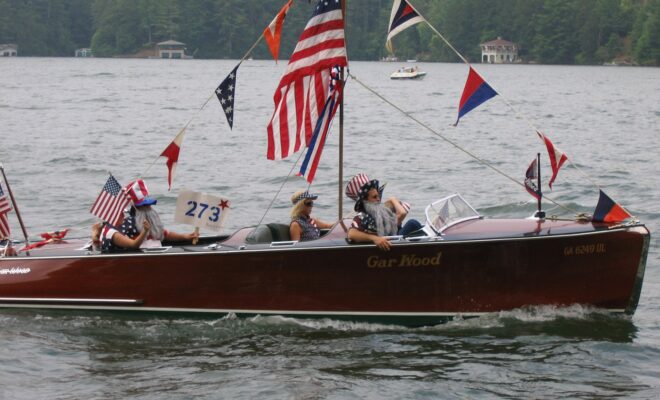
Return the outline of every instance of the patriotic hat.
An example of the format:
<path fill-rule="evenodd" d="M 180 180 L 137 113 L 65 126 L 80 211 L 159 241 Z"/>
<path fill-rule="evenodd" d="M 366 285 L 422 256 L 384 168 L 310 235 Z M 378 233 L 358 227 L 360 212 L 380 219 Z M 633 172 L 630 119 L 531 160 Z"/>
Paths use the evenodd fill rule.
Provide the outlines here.
<path fill-rule="evenodd" d="M 298 191 L 291 197 L 292 204 L 297 204 L 300 200 L 307 199 L 316 200 L 318 197 L 318 195 L 311 194 L 307 191 Z"/>
<path fill-rule="evenodd" d="M 128 184 L 125 189 L 127 193 L 136 207 L 150 205 L 158 203 L 156 200 L 148 196 L 148 190 L 145 183 L 142 179 L 138 179 Z"/>
<path fill-rule="evenodd" d="M 380 195 L 382 195 L 385 185 L 379 187 L 379 181 L 374 179 L 370 180 L 366 174 L 361 173 L 353 177 L 346 186 L 345 193 L 348 197 L 355 201 L 366 199 L 368 192 L 373 188 L 377 188 Z"/>
<path fill-rule="evenodd" d="M 374 179 L 370 181 L 366 174 L 358 174 L 351 179 L 346 188 L 345 192 L 348 197 L 356 201 L 354 208 L 355 211 L 359 212 L 364 211 L 364 202 L 366 199 L 369 191 L 375 187 L 378 191 L 381 198 L 385 185 L 381 186 L 379 185 L 379 181 Z"/>

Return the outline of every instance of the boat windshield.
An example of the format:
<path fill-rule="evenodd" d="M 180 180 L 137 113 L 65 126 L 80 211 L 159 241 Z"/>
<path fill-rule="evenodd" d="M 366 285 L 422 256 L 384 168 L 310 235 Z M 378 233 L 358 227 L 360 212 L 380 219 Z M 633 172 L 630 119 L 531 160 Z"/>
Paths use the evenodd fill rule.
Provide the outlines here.
<path fill-rule="evenodd" d="M 436 201 L 427 206 L 425 212 L 427 220 L 427 226 L 431 227 L 437 235 L 449 227 L 463 221 L 480 218 L 482 217 L 475 209 L 466 202 L 460 194 L 455 194 Z"/>

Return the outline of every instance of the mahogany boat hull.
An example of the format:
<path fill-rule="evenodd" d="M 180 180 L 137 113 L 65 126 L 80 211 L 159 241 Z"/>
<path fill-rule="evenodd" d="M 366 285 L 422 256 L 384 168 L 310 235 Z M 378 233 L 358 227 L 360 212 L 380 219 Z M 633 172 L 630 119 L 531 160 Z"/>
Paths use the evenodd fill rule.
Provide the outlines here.
<path fill-rule="evenodd" d="M 495 225 L 476 221 L 438 238 L 394 242 L 391 251 L 383 252 L 369 244 L 347 244 L 342 230 L 337 226 L 324 240 L 282 246 L 262 245 L 232 246 L 233 241 L 242 241 L 241 235 L 236 235 L 216 250 L 201 246 L 186 246 L 163 253 L 87 254 L 70 255 L 83 242 L 54 245 L 25 257 L 0 258 L 0 307 L 10 307 L 181 312 L 247 315 L 279 315 L 393 322 L 413 325 L 436 323 L 458 315 L 466 317 L 530 306 L 581 304 L 618 313 L 634 314 L 641 290 L 650 236 L 644 225 L 613 229 L 589 228 L 582 231 L 573 227 L 562 230 L 562 225 L 544 225 L 542 229 L 522 231 L 515 235 L 489 232 Z M 471 229 L 482 232 L 476 239 Z"/>

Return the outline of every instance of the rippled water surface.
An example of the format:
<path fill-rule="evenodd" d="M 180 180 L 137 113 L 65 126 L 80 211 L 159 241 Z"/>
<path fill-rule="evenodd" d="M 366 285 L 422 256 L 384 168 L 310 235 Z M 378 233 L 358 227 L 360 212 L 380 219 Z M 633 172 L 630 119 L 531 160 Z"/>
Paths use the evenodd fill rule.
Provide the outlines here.
<path fill-rule="evenodd" d="M 537 152 L 542 152 L 544 176 L 549 172 L 544 149 L 533 130 L 539 128 L 574 161 L 562 169 L 549 196 L 576 212 L 593 212 L 598 196 L 597 184 L 649 227 L 653 234 L 640 305 L 632 318 L 610 316 L 583 307 L 525 309 L 432 327 L 412 328 L 322 320 L 300 320 L 275 317 L 205 319 L 155 315 L 80 313 L 0 310 L 0 399 L 160 398 L 290 398 L 294 399 L 399 398 L 425 399 L 446 398 L 658 398 L 660 394 L 660 282 L 657 232 L 660 227 L 660 156 L 660 70 L 643 68 L 479 65 L 475 67 L 501 95 L 466 115 L 457 127 L 452 127 L 468 68 L 458 64 L 418 64 L 428 75 L 424 81 L 390 81 L 389 76 L 399 64 L 353 62 L 350 73 L 435 131 L 433 135 L 350 79 L 346 88 L 344 180 L 360 171 L 387 182 L 386 195 L 395 195 L 413 204 L 413 216 L 422 219 L 424 205 L 449 193 L 459 192 L 486 217 L 526 217 L 536 208 L 525 190 L 467 156 L 458 146 L 484 159 L 518 181 Z M 230 131 L 213 92 L 236 61 L 17 58 L 0 60 L 0 156 L 30 235 L 70 227 L 70 236 L 86 236 L 93 217 L 87 212 L 110 171 L 123 183 L 142 174 L 156 198 L 162 217 L 171 227 L 173 210 L 178 192 L 186 188 L 228 197 L 233 205 L 224 232 L 265 221 L 287 221 L 289 194 L 305 186 L 301 178 L 289 177 L 297 158 L 276 162 L 266 160 L 266 125 L 272 111 L 272 93 L 286 64 L 252 60 L 239 67 L 234 129 Z M 312 190 L 320 195 L 314 214 L 328 221 L 337 217 L 337 130 L 332 133 Z M 155 159 L 188 121 L 174 188 L 168 192 L 164 163 Z M 552 214 L 571 215 L 549 203 L 544 207 Z M 20 228 L 12 219 L 12 230 L 19 238 Z"/>

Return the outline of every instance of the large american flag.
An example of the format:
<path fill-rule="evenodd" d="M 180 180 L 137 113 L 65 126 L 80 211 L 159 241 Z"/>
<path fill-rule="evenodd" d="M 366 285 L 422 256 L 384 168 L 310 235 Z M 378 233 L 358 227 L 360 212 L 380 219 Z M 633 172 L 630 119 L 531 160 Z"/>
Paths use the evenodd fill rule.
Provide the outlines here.
<path fill-rule="evenodd" d="M 0 185 L 0 238 L 10 237 L 10 229 L 7 214 L 10 210 L 11 212 L 11 207 L 6 195 L 3 190 L 1 182 Z"/>
<path fill-rule="evenodd" d="M 89 212 L 112 225 L 117 225 L 121 218 L 123 210 L 127 207 L 131 200 L 125 191 L 112 175 L 110 175 L 97 199 Z"/>
<path fill-rule="evenodd" d="M 319 115 L 322 111 L 329 93 L 330 71 L 333 66 L 347 66 L 347 60 L 344 36 L 344 24 L 341 0 L 319 0 L 312 16 L 300 37 L 286 70 L 274 94 L 275 110 L 267 128 L 268 134 L 267 159 L 280 159 L 288 157 L 309 143 Z"/>

